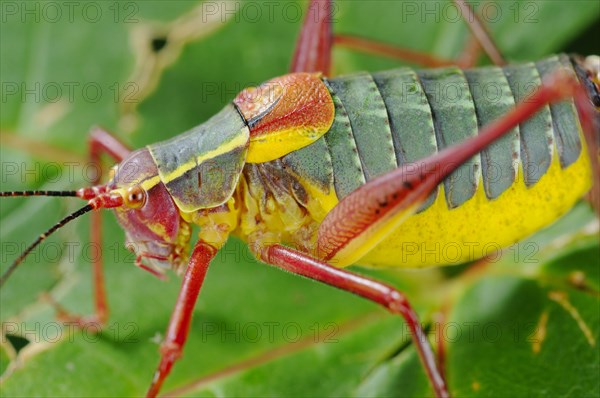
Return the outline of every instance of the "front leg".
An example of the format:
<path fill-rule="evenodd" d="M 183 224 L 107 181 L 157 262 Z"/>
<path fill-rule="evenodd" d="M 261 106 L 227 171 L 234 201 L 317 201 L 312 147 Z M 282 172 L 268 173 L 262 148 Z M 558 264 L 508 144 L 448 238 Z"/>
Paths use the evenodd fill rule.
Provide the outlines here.
<path fill-rule="evenodd" d="M 81 328 L 91 324 L 103 324 L 107 322 L 109 312 L 103 272 L 103 263 L 101 254 L 102 242 L 102 233 L 101 229 L 102 219 L 102 213 L 93 211 L 90 215 L 91 219 L 90 226 L 90 244 L 98 250 L 100 255 L 96 256 L 92 259 L 93 275 L 94 307 L 94 314 L 87 316 L 71 313 L 47 294 L 46 299 L 53 305 L 57 312 L 58 319 L 64 322 L 74 324 Z M 90 132 L 88 142 L 88 155 L 91 163 L 95 165 L 97 170 L 101 170 L 101 158 L 103 154 L 108 154 L 114 161 L 119 162 L 125 158 L 131 151 L 129 147 L 123 143 L 111 133 L 99 127 L 93 127 Z M 88 188 L 91 195 L 99 183 L 102 175 L 99 171 L 92 181 L 93 188 Z"/>
<path fill-rule="evenodd" d="M 91 162 L 95 164 L 100 171 L 101 163 L 101 154 L 106 153 L 117 162 L 121 161 L 130 153 L 131 149 L 113 135 L 100 127 L 95 127 L 90 131 L 89 145 L 89 154 Z M 93 264 L 93 278 L 95 305 L 95 314 L 86 322 L 97 322 L 103 325 L 108 319 L 108 304 L 104 282 L 103 265 L 102 256 L 98 255 L 92 260 Z M 90 232 L 90 244 L 100 250 L 102 246 L 102 215 L 99 211 L 91 213 Z M 101 174 L 99 173 L 92 182 L 94 186 L 100 183 Z"/>
<path fill-rule="evenodd" d="M 155 397 L 158 393 L 165 379 L 168 375 L 175 361 L 181 357 L 183 347 L 186 341 L 188 334 L 193 310 L 211 260 L 213 259 L 217 252 L 217 248 L 201 240 L 196 243 L 183 279 L 182 286 L 180 291 L 170 320 L 165 339 L 161 345 L 161 360 L 155 373 L 150 387 L 147 393 L 147 397 Z"/>

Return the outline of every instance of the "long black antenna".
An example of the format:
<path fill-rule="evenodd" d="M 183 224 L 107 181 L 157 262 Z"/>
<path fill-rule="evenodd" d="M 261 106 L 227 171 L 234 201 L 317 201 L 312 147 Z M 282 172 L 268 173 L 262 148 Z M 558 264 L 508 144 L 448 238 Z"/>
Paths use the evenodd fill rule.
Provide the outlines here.
<path fill-rule="evenodd" d="M 94 209 L 96 207 L 88 203 L 87 205 L 67 216 L 38 237 L 11 265 L 4 273 L 0 278 L 0 288 L 4 283 L 10 276 L 15 270 L 23 261 L 29 253 L 51 234 L 69 222 L 82 215 Z"/>
<path fill-rule="evenodd" d="M 69 197 L 73 197 L 77 196 L 77 191 L 42 191 L 36 190 L 38 191 L 12 191 L 0 192 L 0 197 L 7 197 L 28 196 L 56 196 Z"/>

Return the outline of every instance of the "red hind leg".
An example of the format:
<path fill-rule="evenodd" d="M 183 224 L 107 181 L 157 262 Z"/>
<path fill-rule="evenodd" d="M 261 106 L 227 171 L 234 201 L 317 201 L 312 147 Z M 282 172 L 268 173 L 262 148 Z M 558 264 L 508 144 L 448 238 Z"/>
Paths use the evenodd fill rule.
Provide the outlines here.
<path fill-rule="evenodd" d="M 365 252 L 364 240 L 373 246 L 379 243 L 367 238 L 378 230 L 383 231 L 392 230 L 402 222 L 405 216 L 410 215 L 427 198 L 434 188 L 459 166 L 516 126 L 528 119 L 547 104 L 573 97 L 586 137 L 594 136 L 593 115 L 594 110 L 581 86 L 572 76 L 559 72 L 543 83 L 536 92 L 517 105 L 513 110 L 494 122 L 482 128 L 478 135 L 420 161 L 416 173 L 414 165 L 407 164 L 368 182 L 346 197 L 330 211 L 319 227 L 317 246 L 317 257 L 329 262 L 335 261 L 342 265 L 357 262 L 356 253 Z M 385 234 L 379 234 L 380 239 L 385 239 Z"/>

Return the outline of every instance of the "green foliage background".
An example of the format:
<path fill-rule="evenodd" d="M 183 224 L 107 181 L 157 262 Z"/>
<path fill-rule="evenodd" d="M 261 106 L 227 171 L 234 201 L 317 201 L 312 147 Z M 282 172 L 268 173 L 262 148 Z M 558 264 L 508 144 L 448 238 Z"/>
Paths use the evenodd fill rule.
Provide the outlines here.
<path fill-rule="evenodd" d="M 83 2 L 70 19 L 62 2 L 62 16 L 56 20 L 43 2 L 4 2 L 0 41 L 2 164 L 2 189 L 64 189 L 82 186 L 87 132 L 94 123 L 105 126 L 136 148 L 177 134 L 213 115 L 243 87 L 286 73 L 305 2 L 241 2 L 238 13 L 213 32 L 185 43 L 171 64 L 158 68 L 156 88 L 133 93 L 131 84 L 137 61 L 147 66 L 176 51 L 177 42 L 168 40 L 164 48 L 152 53 L 151 40 L 158 46 L 175 21 L 199 6 L 195 1 L 153 1 L 145 2 L 91 2 L 101 13 L 98 19 Z M 402 321 L 362 299 L 275 270 L 254 261 L 242 242 L 233 239 L 213 263 L 196 308 L 186 352 L 163 388 L 164 393 L 189 396 L 417 396 L 432 395 Z M 463 272 L 465 267 L 409 272 L 363 270 L 407 291 L 430 331 L 442 330 L 446 346 L 445 368 L 452 396 L 599 396 L 600 282 L 597 227 L 589 207 L 582 203 L 554 226 L 504 252 L 501 259 L 482 271 Z M 46 291 L 72 311 L 88 314 L 92 311 L 89 258 L 94 255 L 87 243 L 88 219 L 82 219 L 60 231 L 23 265 L 0 292 L 3 331 L 0 348 L 1 391 L 3 396 L 128 396 L 144 394 L 158 360 L 158 342 L 166 327 L 181 282 L 172 274 L 166 283 L 132 267 L 132 257 L 123 248 L 123 234 L 110 215 L 105 217 L 104 253 L 111 319 L 98 335 L 59 328 L 50 305 L 39 295 Z M 497 16 L 488 8 L 491 31 L 510 61 L 532 60 L 574 45 L 599 53 L 590 26 L 598 26 L 600 5 L 596 0 L 576 1 L 491 1 L 501 13 Z M 339 1 L 335 9 L 336 31 L 375 38 L 448 57 L 457 56 L 467 34 L 464 22 L 454 21 L 446 2 L 427 2 L 448 16 L 437 23 L 433 16 L 401 16 L 408 2 L 424 10 L 422 2 L 380 1 Z M 16 251 L 77 205 L 74 199 L 29 198 L 1 201 L 2 269 L 14 259 Z M 335 73 L 393 68 L 398 62 L 335 49 Z M 97 99 L 82 89 L 91 82 L 103 90 Z M 14 174 L 4 167 L 10 163 L 33 172 Z M 20 13 L 25 7 L 38 7 L 38 19 Z M 64 166 L 69 161 L 78 162 L 72 177 Z M 446 312 L 445 324 L 435 323 L 440 309 Z M 57 85 L 63 91 L 58 100 L 50 90 Z M 69 85 L 75 87 L 73 99 L 66 93 Z M 13 15 L 7 4 L 16 5 L 19 13 Z M 205 29 L 201 23 L 191 29 Z"/>

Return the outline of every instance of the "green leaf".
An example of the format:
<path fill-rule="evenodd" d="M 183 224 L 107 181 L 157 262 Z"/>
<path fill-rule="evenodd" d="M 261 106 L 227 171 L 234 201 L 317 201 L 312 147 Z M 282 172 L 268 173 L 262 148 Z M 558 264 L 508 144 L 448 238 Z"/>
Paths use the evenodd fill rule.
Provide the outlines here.
<path fill-rule="evenodd" d="M 3 2 L 0 30 L 2 189 L 72 189 L 89 184 L 92 171 L 86 160 L 86 131 L 94 124 L 104 125 L 135 148 L 176 135 L 210 117 L 243 88 L 287 72 L 306 2 L 252 2 L 230 3 L 164 2 L 95 2 L 73 5 L 72 17 L 65 2 Z M 243 243 L 232 238 L 213 263 L 196 306 L 189 339 L 183 355 L 164 385 L 163 393 L 187 396 L 421 396 L 432 394 L 403 321 L 354 296 L 275 270 L 255 261 Z M 503 252 L 502 259 L 481 269 L 436 269 L 413 272 L 354 269 L 389 282 L 407 292 L 426 326 L 434 346 L 443 345 L 445 370 L 452 395 L 493 396 L 598 396 L 599 292 L 600 286 L 598 237 L 588 235 L 595 216 L 582 204 L 553 227 Z M 168 323 L 181 281 L 173 274 L 166 283 L 134 268 L 132 255 L 123 248 L 124 235 L 111 214 L 104 217 L 103 253 L 111 317 L 98 333 L 61 325 L 44 294 L 49 294 L 72 312 L 90 314 L 93 310 L 90 261 L 99 249 L 88 245 L 89 219 L 84 217 L 60 230 L 26 260 L 1 290 L 0 390 L 3 396 L 131 396 L 145 393 L 159 359 L 158 345 Z M 339 1 L 334 9 L 335 31 L 369 37 L 445 57 L 457 57 L 468 34 L 464 22 L 453 18 L 451 2 Z M 594 1 L 488 2 L 485 19 L 508 60 L 529 60 L 572 48 L 566 46 L 600 18 L 600 4 Z M 76 199 L 23 198 L 0 201 L 2 270 L 42 231 L 79 205 Z M 337 48 L 334 52 L 335 73 L 394 68 L 401 63 Z"/>

